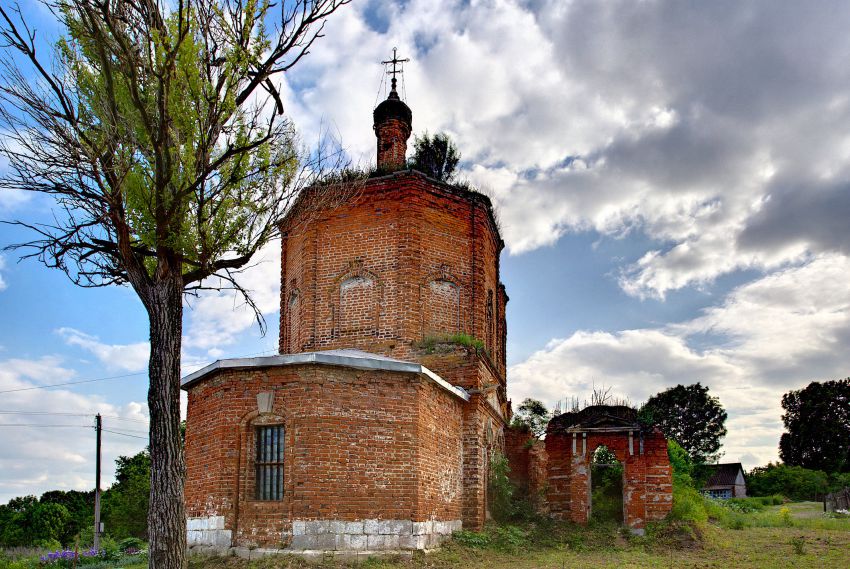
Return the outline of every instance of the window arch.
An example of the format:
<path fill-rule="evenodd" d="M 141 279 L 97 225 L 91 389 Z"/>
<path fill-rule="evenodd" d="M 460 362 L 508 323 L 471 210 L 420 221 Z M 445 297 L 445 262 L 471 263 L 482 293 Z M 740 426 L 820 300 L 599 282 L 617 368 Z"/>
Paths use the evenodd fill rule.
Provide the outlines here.
<path fill-rule="evenodd" d="M 301 350 L 300 341 L 300 291 L 296 288 L 294 281 L 291 285 L 292 289 L 286 302 L 284 324 L 285 341 L 284 345 L 288 347 L 291 352 L 297 352 Z"/>
<path fill-rule="evenodd" d="M 334 279 L 327 292 L 331 319 L 331 336 L 336 338 L 347 335 L 377 335 L 380 323 L 380 312 L 383 299 L 383 281 L 377 274 L 365 268 L 363 260 L 359 258 L 349 261 L 347 268 Z"/>
<path fill-rule="evenodd" d="M 422 302 L 422 330 L 423 336 L 427 336 L 458 333 L 463 331 L 461 312 L 462 287 L 457 279 L 449 273 L 447 265 L 442 265 L 439 270 L 428 275 L 420 287 L 420 295 Z"/>

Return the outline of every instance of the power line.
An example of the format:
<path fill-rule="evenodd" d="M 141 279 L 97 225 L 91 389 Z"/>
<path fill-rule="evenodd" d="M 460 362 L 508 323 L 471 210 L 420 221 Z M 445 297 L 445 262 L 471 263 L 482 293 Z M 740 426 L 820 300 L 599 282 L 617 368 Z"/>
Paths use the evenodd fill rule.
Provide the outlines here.
<path fill-rule="evenodd" d="M 40 415 L 63 416 L 82 416 L 86 417 L 90 416 L 94 416 L 96 414 L 82 413 L 75 413 L 55 412 L 33 411 L 16 411 L 0 410 L 0 414 L 21 415 Z"/>
<path fill-rule="evenodd" d="M 0 410 L 0 415 L 30 415 L 53 416 L 69 416 L 92 417 L 96 416 L 97 413 L 77 413 L 57 412 L 35 411 L 20 411 Z M 117 420 L 148 425 L 148 421 L 122 417 L 115 415 L 101 415 L 102 417 Z"/>
<path fill-rule="evenodd" d="M 5 393 L 19 392 L 33 390 L 44 389 L 97 382 L 132 377 L 149 374 L 145 371 L 120 375 L 59 383 L 53 384 L 3 390 L 0 390 L 0 394 Z M 251 357 L 276 352 L 274 348 L 271 349 L 246 355 L 232 356 L 235 358 Z M 112 418 L 119 418 L 113 416 Z"/>
<path fill-rule="evenodd" d="M 103 432 L 106 432 L 123 436 L 128 437 L 144 440 L 148 440 L 148 437 L 143 437 L 136 435 L 129 434 L 122 432 L 105 429 L 102 429 Z"/>
<path fill-rule="evenodd" d="M 8 393 L 42 389 L 46 389 L 71 385 L 75 385 L 102 381 L 118 379 L 143 375 L 147 375 L 147 372 L 139 372 L 135 373 L 91 379 L 68 382 L 54 384 L 12 389 L 4 390 L 0 390 L 0 393 Z"/>
<path fill-rule="evenodd" d="M 4 424 L 0 423 L 0 427 L 30 427 L 65 428 L 93 428 L 93 425 L 80 425 L 58 424 L 50 424 L 36 423 L 22 424 L 18 423 L 14 424 Z"/>

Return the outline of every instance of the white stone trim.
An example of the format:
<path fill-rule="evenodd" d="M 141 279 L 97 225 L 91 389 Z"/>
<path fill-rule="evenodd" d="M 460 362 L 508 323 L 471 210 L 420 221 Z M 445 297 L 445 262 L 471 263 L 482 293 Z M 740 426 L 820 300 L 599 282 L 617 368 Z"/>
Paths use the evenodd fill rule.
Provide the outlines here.
<path fill-rule="evenodd" d="M 224 516 L 210 516 L 208 517 L 201 517 L 187 518 L 187 544 L 189 547 L 200 546 L 204 546 L 216 548 L 229 548 L 232 544 L 232 534 L 231 530 L 225 529 L 225 520 Z"/>
<path fill-rule="evenodd" d="M 454 532 L 462 528 L 462 520 L 450 520 L 446 521 L 434 520 L 419 522 L 407 520 L 366 519 L 353 521 L 327 520 L 292 520 L 292 540 L 287 551 L 386 551 L 424 549 L 436 547 Z"/>

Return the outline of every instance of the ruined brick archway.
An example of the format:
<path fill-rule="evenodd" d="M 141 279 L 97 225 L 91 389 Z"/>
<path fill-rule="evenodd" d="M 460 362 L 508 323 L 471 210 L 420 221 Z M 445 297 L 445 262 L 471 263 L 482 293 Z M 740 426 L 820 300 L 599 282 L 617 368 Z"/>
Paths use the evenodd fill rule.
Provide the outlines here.
<path fill-rule="evenodd" d="M 662 519 L 672 508 L 672 485 L 666 438 L 656 429 L 648 428 L 638 423 L 635 409 L 623 406 L 592 406 L 578 412 L 562 414 L 552 419 L 549 424 L 545 441 L 548 458 L 547 475 L 548 482 L 547 501 L 553 517 L 584 524 L 588 522 L 591 511 L 591 465 L 593 450 L 604 444 L 623 465 L 623 492 L 624 524 L 636 533 L 642 533 L 646 522 Z"/>

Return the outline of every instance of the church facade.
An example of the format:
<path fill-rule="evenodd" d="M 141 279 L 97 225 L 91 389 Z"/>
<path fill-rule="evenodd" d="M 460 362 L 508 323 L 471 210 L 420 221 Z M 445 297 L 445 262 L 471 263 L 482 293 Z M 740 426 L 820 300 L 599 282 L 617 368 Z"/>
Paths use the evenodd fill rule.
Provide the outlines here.
<path fill-rule="evenodd" d="M 222 548 L 238 547 L 298 551 L 370 551 L 431 548 L 459 528 L 479 529 L 487 518 L 489 460 L 504 449 L 504 435 L 510 413 L 505 380 L 505 308 L 508 298 L 499 278 L 499 257 L 503 245 L 488 197 L 405 170 L 405 154 L 413 116 L 393 87 L 389 97 L 374 110 L 378 169 L 386 174 L 361 181 L 343 202 L 322 206 L 321 193 L 350 191 L 331 185 L 307 189 L 281 222 L 281 295 L 279 356 L 219 361 L 184 378 L 183 387 L 188 393 L 185 493 L 190 546 Z"/>

